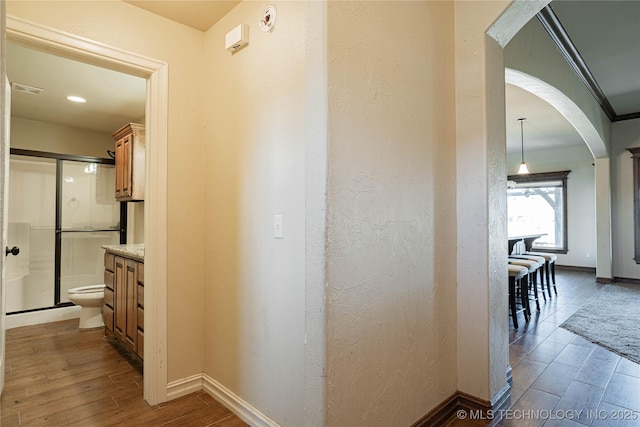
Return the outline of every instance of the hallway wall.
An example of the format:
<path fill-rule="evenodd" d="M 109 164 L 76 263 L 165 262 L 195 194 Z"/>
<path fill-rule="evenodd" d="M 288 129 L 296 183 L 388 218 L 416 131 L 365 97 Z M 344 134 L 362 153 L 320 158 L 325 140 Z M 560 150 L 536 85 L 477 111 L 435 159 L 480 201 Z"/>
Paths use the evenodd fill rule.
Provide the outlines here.
<path fill-rule="evenodd" d="M 330 2 L 328 6 L 329 156 L 327 219 L 327 426 L 409 426 L 456 391 L 455 163 L 453 2 Z"/>
<path fill-rule="evenodd" d="M 272 32 L 264 33 L 257 25 L 265 4 L 250 1 L 241 3 L 206 32 L 204 46 L 204 121 L 205 133 L 204 156 L 207 167 L 203 182 L 205 194 L 204 301 L 205 374 L 280 425 L 305 426 L 305 366 L 305 345 L 308 329 L 305 321 L 306 289 L 305 263 L 307 254 L 306 229 L 315 225 L 306 223 L 306 166 L 305 29 L 307 2 L 271 2 L 277 9 L 277 20 Z M 249 26 L 249 45 L 232 54 L 224 49 L 225 34 L 242 22 Z M 283 215 L 283 238 L 274 238 L 274 215 Z M 324 181 L 317 193 L 324 194 Z M 322 396 L 314 396 L 315 400 L 322 402 Z M 321 279 L 316 286 L 324 286 Z"/>

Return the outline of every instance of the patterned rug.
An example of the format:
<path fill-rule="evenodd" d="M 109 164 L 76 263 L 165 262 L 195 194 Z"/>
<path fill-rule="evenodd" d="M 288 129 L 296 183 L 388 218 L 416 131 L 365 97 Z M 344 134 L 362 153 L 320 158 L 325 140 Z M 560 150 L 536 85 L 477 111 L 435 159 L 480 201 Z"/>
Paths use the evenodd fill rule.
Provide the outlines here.
<path fill-rule="evenodd" d="M 640 363 L 640 285 L 611 284 L 604 287 L 579 310 L 562 324 L 561 327 L 636 363 Z"/>

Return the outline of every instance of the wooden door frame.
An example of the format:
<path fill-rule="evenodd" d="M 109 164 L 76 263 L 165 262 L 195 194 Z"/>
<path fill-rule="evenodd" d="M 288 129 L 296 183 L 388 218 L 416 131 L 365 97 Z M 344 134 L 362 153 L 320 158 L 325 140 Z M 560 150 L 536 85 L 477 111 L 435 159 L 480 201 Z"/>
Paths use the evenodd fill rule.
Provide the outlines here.
<path fill-rule="evenodd" d="M 6 16 L 7 40 L 18 42 L 41 50 L 46 48 L 47 52 L 147 79 L 146 112 L 145 118 L 146 138 L 154 143 L 145 144 L 146 166 L 145 187 L 145 273 L 148 285 L 145 289 L 145 328 L 144 386 L 144 399 L 151 405 L 167 401 L 167 304 L 166 297 L 167 275 L 166 271 L 167 259 L 167 179 L 168 65 L 164 62 L 113 47 L 15 17 Z"/>

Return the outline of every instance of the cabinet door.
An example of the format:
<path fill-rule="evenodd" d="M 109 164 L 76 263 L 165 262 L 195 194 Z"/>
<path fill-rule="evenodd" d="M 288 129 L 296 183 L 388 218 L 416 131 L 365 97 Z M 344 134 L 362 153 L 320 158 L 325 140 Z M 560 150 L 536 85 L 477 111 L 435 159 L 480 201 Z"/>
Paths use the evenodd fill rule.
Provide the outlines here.
<path fill-rule="evenodd" d="M 131 156 L 133 135 L 127 135 L 116 142 L 115 151 L 116 174 L 115 195 L 116 198 L 126 198 L 132 196 L 132 188 L 131 183 L 132 179 L 131 174 Z"/>
<path fill-rule="evenodd" d="M 125 340 L 125 344 L 135 352 L 137 351 L 137 327 L 137 287 L 138 283 L 137 274 L 137 262 L 132 260 L 126 260 L 125 266 L 126 270 L 126 319 Z"/>
<path fill-rule="evenodd" d="M 118 198 L 123 197 L 123 184 L 124 176 L 123 172 L 124 150 L 124 140 L 122 139 L 115 142 L 115 166 L 116 170 L 115 183 L 115 197 Z"/>
<path fill-rule="evenodd" d="M 125 259 L 120 257 L 115 257 L 114 287 L 115 295 L 115 305 L 114 309 L 115 313 L 115 318 L 114 333 L 119 339 L 124 341 L 124 336 L 126 329 L 126 286 L 125 263 Z"/>

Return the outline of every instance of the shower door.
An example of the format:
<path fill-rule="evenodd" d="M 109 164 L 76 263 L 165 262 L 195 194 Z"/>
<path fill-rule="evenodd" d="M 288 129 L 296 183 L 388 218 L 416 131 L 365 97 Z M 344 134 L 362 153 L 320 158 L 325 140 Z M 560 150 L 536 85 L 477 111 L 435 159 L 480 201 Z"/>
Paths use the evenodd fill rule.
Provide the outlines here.
<path fill-rule="evenodd" d="M 52 308 L 71 304 L 66 297 L 67 290 L 76 287 L 103 283 L 103 244 L 115 244 L 124 242 L 120 218 L 126 215 L 114 198 L 115 172 L 112 160 L 67 156 L 55 154 L 12 149 L 10 164 L 9 234 L 10 241 L 21 249 L 19 255 L 8 259 L 7 270 L 9 274 L 6 299 L 8 314 Z"/>
<path fill-rule="evenodd" d="M 92 285 L 104 283 L 104 251 L 102 244 L 118 244 L 120 240 L 120 209 L 114 195 L 115 169 L 113 165 L 63 160 L 61 166 L 60 205 L 57 232 L 56 248 L 59 252 L 59 262 L 58 285 L 56 289 L 56 304 L 68 302 L 67 290 L 75 287 Z"/>

